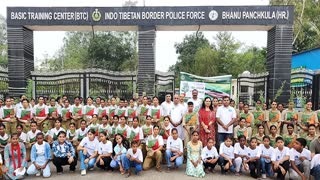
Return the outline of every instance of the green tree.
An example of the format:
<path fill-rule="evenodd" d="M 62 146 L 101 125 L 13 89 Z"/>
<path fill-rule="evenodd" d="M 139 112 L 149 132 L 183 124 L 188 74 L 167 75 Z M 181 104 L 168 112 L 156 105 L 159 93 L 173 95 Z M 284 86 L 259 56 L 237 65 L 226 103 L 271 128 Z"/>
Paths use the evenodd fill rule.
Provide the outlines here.
<path fill-rule="evenodd" d="M 231 74 L 234 78 L 235 77 L 240 73 L 234 70 L 235 67 L 236 69 L 238 62 L 238 51 L 241 46 L 240 42 L 236 41 L 230 32 L 219 32 L 214 38 L 215 42 L 213 45 L 214 49 L 217 53 L 218 55 L 216 60 L 217 62 L 216 63 L 219 75 Z"/>
<path fill-rule="evenodd" d="M 198 49 L 205 47 L 209 47 L 210 45 L 209 41 L 205 38 L 203 33 L 201 32 L 197 32 L 199 33 L 194 33 L 190 35 L 188 35 L 184 38 L 183 42 L 175 44 L 176 52 L 178 54 L 179 54 L 177 63 L 175 66 L 177 67 L 171 67 L 179 71 L 183 71 L 191 73 L 195 73 L 197 71 L 196 70 L 193 65 L 195 64 L 195 55 Z"/>
<path fill-rule="evenodd" d="M 7 67 L 8 63 L 7 52 L 7 37 L 6 20 L 1 14 L 0 16 L 0 66 Z"/>
<path fill-rule="evenodd" d="M 239 74 L 247 70 L 248 71 L 255 74 L 258 73 L 266 72 L 266 48 L 260 48 L 252 46 L 250 47 L 248 47 L 243 50 L 244 52 L 239 54 L 238 58 L 238 65 L 236 68 L 238 74 Z"/>
<path fill-rule="evenodd" d="M 211 46 L 208 41 L 205 37 L 202 41 L 198 42 L 196 36 L 193 35 L 185 37 L 182 43 L 177 43 L 176 45 L 177 53 L 179 53 L 179 57 L 177 62 L 175 65 L 171 66 L 169 70 L 176 72 L 176 82 L 179 82 L 179 73 L 182 71 L 206 77 L 231 74 L 234 77 L 236 77 L 244 71 L 249 71 L 253 73 L 258 73 L 265 72 L 265 66 L 266 52 L 265 48 L 251 47 L 246 47 L 240 42 L 236 41 L 230 32 L 220 32 L 213 38 L 215 41 Z M 179 87 L 179 83 L 175 84 Z"/>
<path fill-rule="evenodd" d="M 218 65 L 216 60 L 218 59 L 218 55 L 216 51 L 215 51 L 210 47 L 204 47 L 199 49 L 198 49 L 195 55 L 195 63 L 194 67 L 196 71 L 196 74 L 200 76 L 204 76 L 207 77 L 219 75 L 218 72 Z"/>
<path fill-rule="evenodd" d="M 320 0 L 270 0 L 270 4 L 275 5 L 294 5 L 294 34 L 293 43 L 294 51 L 297 52 L 313 48 L 318 47 L 320 43 L 320 18 L 319 14 L 320 10 Z"/>
<path fill-rule="evenodd" d="M 125 70 L 129 70 L 133 71 L 136 70 L 138 56 L 137 55 L 137 40 L 136 33 L 126 32 L 95 32 L 94 34 L 91 32 L 68 32 L 64 40 L 64 44 L 58 51 L 53 58 L 45 58 L 42 63 L 41 67 L 47 67 L 43 69 L 53 70 L 70 69 L 98 68 L 116 71 Z"/>
<path fill-rule="evenodd" d="M 136 52 L 136 48 L 134 47 L 134 43 L 132 43 L 133 39 L 131 34 L 127 32 L 117 33 L 108 32 L 108 33 L 98 33 L 90 43 L 88 49 L 88 58 L 90 67 L 99 68 L 104 67 L 111 70 L 118 71 L 122 70 L 123 64 L 127 61 L 133 61 Z"/>
<path fill-rule="evenodd" d="M 196 74 L 195 61 L 196 63 L 195 55 L 198 50 L 199 49 L 207 47 L 210 47 L 210 43 L 209 43 L 208 39 L 205 38 L 203 33 L 201 32 L 197 32 L 199 33 L 194 33 L 190 35 L 185 36 L 185 37 L 181 43 L 177 43 L 174 45 L 176 49 L 176 53 L 179 54 L 176 64 L 169 67 L 169 71 L 174 71 L 176 75 L 176 82 L 179 82 L 180 80 L 179 74 L 181 71 L 186 72 L 192 73 Z M 177 86 L 180 83 L 176 83 Z"/>

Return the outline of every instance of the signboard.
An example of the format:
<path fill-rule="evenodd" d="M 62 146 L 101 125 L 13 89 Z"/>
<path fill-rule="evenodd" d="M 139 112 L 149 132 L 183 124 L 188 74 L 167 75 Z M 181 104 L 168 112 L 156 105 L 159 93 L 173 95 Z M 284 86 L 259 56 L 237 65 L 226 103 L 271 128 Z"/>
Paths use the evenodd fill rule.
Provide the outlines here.
<path fill-rule="evenodd" d="M 312 83 L 313 79 L 314 71 L 313 71 L 309 69 L 303 68 L 305 67 L 301 67 L 299 68 L 295 68 L 291 70 L 291 87 L 304 87 L 312 85 Z"/>
<path fill-rule="evenodd" d="M 183 72 L 180 72 L 180 94 L 185 94 L 185 97 L 190 98 L 192 97 L 192 90 L 197 89 L 198 91 L 198 97 L 202 99 L 208 96 L 212 98 L 213 97 L 221 98 L 224 96 L 230 96 L 231 90 L 231 75 L 220 76 L 210 77 L 203 77 Z"/>
<path fill-rule="evenodd" d="M 127 26 L 137 26 L 146 25 L 150 26 L 155 25 L 200 25 L 293 25 L 294 7 L 292 6 L 210 6 L 166 7 L 168 6 L 162 7 L 154 6 L 156 7 L 7 7 L 7 25 L 31 25 L 29 26 L 45 25 L 51 26 L 58 25 L 104 25 Z"/>

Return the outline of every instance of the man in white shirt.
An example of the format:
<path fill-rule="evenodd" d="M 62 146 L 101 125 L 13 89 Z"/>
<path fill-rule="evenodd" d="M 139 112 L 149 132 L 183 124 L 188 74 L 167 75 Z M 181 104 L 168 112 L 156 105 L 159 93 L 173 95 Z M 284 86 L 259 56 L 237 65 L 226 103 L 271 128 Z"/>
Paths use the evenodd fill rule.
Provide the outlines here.
<path fill-rule="evenodd" d="M 165 116 L 169 116 L 172 108 L 173 106 L 173 102 L 171 100 L 171 94 L 167 94 L 164 102 L 161 103 L 162 112 L 163 114 L 161 115 Z"/>
<path fill-rule="evenodd" d="M 195 89 L 193 90 L 192 91 L 192 98 L 191 98 L 186 102 L 193 102 L 194 106 L 194 112 L 200 111 L 199 110 L 202 104 L 202 100 L 199 98 L 198 97 L 198 91 L 199 90 Z"/>
<path fill-rule="evenodd" d="M 307 144 L 307 141 L 303 138 L 297 138 L 294 144 L 294 146 L 291 150 L 290 154 L 290 158 L 291 166 L 289 170 L 290 178 L 291 179 L 299 179 L 308 180 L 310 175 L 310 169 L 311 153 L 310 151 L 304 148 Z"/>
<path fill-rule="evenodd" d="M 220 106 L 217 110 L 216 116 L 216 120 L 218 125 L 218 140 L 220 145 L 224 140 L 226 136 L 231 136 L 232 138 L 233 130 L 233 125 L 236 120 L 236 112 L 234 108 L 229 105 L 230 103 L 230 97 L 227 96 L 223 97 L 223 106 Z"/>
<path fill-rule="evenodd" d="M 170 121 L 171 125 L 171 128 L 176 128 L 178 130 L 178 134 L 181 140 L 184 140 L 184 136 L 182 124 L 182 120 L 184 113 L 184 107 L 180 104 L 180 100 L 179 95 L 175 94 L 174 97 L 173 105 L 171 110 L 170 117 L 171 117 Z"/>
<path fill-rule="evenodd" d="M 183 162 L 183 145 L 182 141 L 178 136 L 178 132 L 176 128 L 173 128 L 171 131 L 171 137 L 170 135 L 167 141 L 166 154 L 166 159 L 167 161 L 168 173 L 170 170 L 172 162 L 174 162 L 174 166 L 177 168 L 181 166 Z"/>

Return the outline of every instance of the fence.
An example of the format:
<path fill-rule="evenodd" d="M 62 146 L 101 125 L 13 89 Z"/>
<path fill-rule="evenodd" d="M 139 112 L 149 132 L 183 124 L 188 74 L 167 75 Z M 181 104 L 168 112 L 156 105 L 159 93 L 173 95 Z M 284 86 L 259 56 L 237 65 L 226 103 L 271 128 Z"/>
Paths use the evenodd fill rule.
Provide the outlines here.
<path fill-rule="evenodd" d="M 131 98 L 134 92 L 136 79 L 136 72 L 118 72 L 110 71 L 99 69 L 86 69 L 84 70 L 69 70 L 57 72 L 47 72 L 35 71 L 31 73 L 32 85 L 33 93 L 33 97 L 36 97 L 40 95 L 46 96 L 61 95 L 66 95 L 70 97 L 79 96 L 83 97 L 94 96 L 101 96 L 107 98 L 111 96 L 116 96 L 126 98 Z"/>
<path fill-rule="evenodd" d="M 252 106 L 259 98 L 260 96 L 259 92 L 263 92 L 264 99 L 266 100 L 268 99 L 267 95 L 268 81 L 268 72 L 260 74 L 256 74 L 244 73 L 239 75 L 237 79 L 237 88 L 238 86 L 237 92 L 239 101 L 244 101 L 242 102 L 247 103 Z"/>
<path fill-rule="evenodd" d="M 8 97 L 8 70 L 0 66 L 0 98 L 2 99 L 6 97 L 7 95 Z"/>

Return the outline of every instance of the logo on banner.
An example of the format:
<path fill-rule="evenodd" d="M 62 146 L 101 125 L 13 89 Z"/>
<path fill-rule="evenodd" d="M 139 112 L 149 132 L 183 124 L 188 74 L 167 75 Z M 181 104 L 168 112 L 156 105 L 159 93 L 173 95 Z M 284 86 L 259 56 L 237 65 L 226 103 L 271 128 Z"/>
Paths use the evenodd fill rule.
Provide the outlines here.
<path fill-rule="evenodd" d="M 218 12 L 214 10 L 212 10 L 208 13 L 210 14 L 208 15 L 210 20 L 215 21 L 218 17 Z"/>
<path fill-rule="evenodd" d="M 96 10 L 92 13 L 92 17 L 93 21 L 100 21 L 101 17 L 101 14 L 98 9 L 94 9 Z"/>

